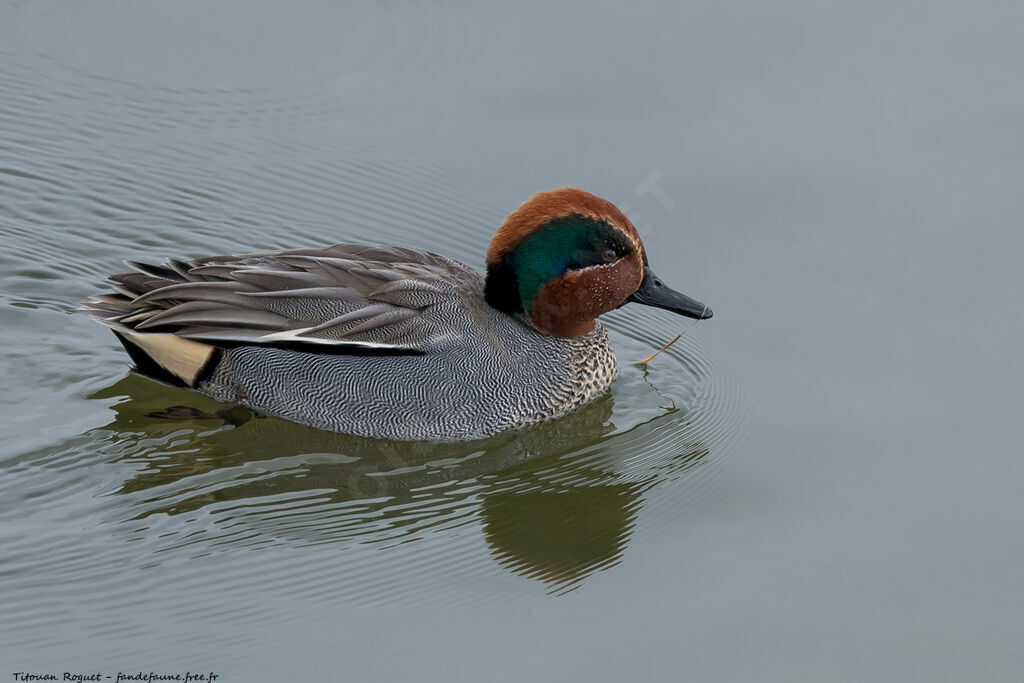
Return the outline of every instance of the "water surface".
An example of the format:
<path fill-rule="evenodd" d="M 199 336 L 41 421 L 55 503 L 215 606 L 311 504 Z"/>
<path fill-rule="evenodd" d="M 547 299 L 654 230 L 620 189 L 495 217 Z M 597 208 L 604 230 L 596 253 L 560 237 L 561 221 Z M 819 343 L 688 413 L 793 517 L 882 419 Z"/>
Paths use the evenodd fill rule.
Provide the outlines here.
<path fill-rule="evenodd" d="M 10 671 L 214 670 L 225 680 L 450 680 L 456 671 L 467 680 L 1017 680 L 1024 674 L 1019 647 L 1023 516 L 1019 503 L 1019 356 L 1024 157 L 1024 98 L 1018 86 L 1023 12 L 1015 6 L 867 3 L 832 9 L 800 3 L 699 5 L 370 3 L 365 4 L 111 3 L 0 2 L 0 362 L 6 382 L 0 400 L 0 660 Z M 213 401 L 136 376 L 110 333 L 72 310 L 121 262 L 365 241 L 429 248 L 479 267 L 490 236 L 505 214 L 536 190 L 576 184 L 617 202 L 638 225 L 659 275 L 714 308 L 715 318 L 700 324 L 634 305 L 608 316 L 623 373 L 610 394 L 566 419 L 522 433 L 458 445 L 397 444 L 330 434 L 264 416 L 170 421 L 152 415 L 177 404 L 213 413 Z M 681 341 L 644 370 L 634 363 L 685 329 Z"/>

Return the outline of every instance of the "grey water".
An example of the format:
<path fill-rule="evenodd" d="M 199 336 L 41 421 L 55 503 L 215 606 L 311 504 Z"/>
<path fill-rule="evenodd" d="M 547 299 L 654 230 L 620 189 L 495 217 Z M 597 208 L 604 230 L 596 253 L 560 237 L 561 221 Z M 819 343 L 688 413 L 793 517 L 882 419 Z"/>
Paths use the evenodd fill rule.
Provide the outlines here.
<path fill-rule="evenodd" d="M 1024 679 L 1021 379 L 1024 134 L 1024 6 L 1017 3 L 489 2 L 247 3 L 0 1 L 0 576 L 0 673 L 216 672 L 224 681 L 324 680 L 1007 681 Z M 154 417 L 174 404 L 213 414 L 214 401 L 137 376 L 111 334 L 72 310 L 127 259 L 148 260 L 351 242 L 391 243 L 430 249 L 480 267 L 489 237 L 506 214 L 537 190 L 575 184 L 618 203 L 642 233 L 653 266 L 669 284 L 711 305 L 716 317 L 699 323 L 633 305 L 608 316 L 622 371 L 610 395 L 561 421 L 482 442 L 410 445 L 355 439 L 260 416 L 242 422 Z M 644 368 L 636 364 L 682 331 L 681 341 Z"/>

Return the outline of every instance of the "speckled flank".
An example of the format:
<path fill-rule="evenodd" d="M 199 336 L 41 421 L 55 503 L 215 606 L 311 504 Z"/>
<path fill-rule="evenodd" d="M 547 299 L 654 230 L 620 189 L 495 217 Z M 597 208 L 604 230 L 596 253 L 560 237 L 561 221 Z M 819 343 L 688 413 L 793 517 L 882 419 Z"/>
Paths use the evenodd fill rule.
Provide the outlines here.
<path fill-rule="evenodd" d="M 566 339 L 538 334 L 524 322 L 488 307 L 480 300 L 476 320 L 461 318 L 461 339 L 444 353 L 367 357 L 332 354 L 311 354 L 293 350 L 243 347 L 227 351 L 213 375 L 197 388 L 221 401 L 242 403 L 254 409 L 325 429 L 364 436 L 402 440 L 430 440 L 447 441 L 483 438 L 498 432 L 561 417 L 606 391 L 616 375 L 616 360 L 605 328 L 600 325 L 588 336 Z"/>

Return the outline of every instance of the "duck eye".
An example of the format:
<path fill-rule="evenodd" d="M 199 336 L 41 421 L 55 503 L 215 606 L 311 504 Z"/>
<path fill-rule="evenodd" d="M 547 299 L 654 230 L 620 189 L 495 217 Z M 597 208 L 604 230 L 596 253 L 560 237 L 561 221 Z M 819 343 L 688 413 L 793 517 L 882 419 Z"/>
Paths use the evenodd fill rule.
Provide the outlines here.
<path fill-rule="evenodd" d="M 618 253 L 613 249 L 609 248 L 604 251 L 602 255 L 605 261 L 608 262 L 615 261 L 618 257 Z"/>

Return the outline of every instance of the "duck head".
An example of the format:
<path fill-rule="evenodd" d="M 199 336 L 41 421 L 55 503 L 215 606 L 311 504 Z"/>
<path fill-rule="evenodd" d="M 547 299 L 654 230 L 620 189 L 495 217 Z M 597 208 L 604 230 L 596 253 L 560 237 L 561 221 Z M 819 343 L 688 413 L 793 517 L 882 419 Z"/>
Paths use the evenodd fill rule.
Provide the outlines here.
<path fill-rule="evenodd" d="M 712 311 L 705 305 L 667 287 L 651 270 L 640 236 L 628 218 L 612 203 L 577 188 L 564 188 L 537 193 L 507 217 L 491 241 L 487 254 L 486 300 L 493 307 L 509 313 L 520 313 L 541 333 L 562 337 L 586 335 L 594 329 L 597 317 L 630 302 L 658 307 L 695 319 L 712 318 Z"/>

